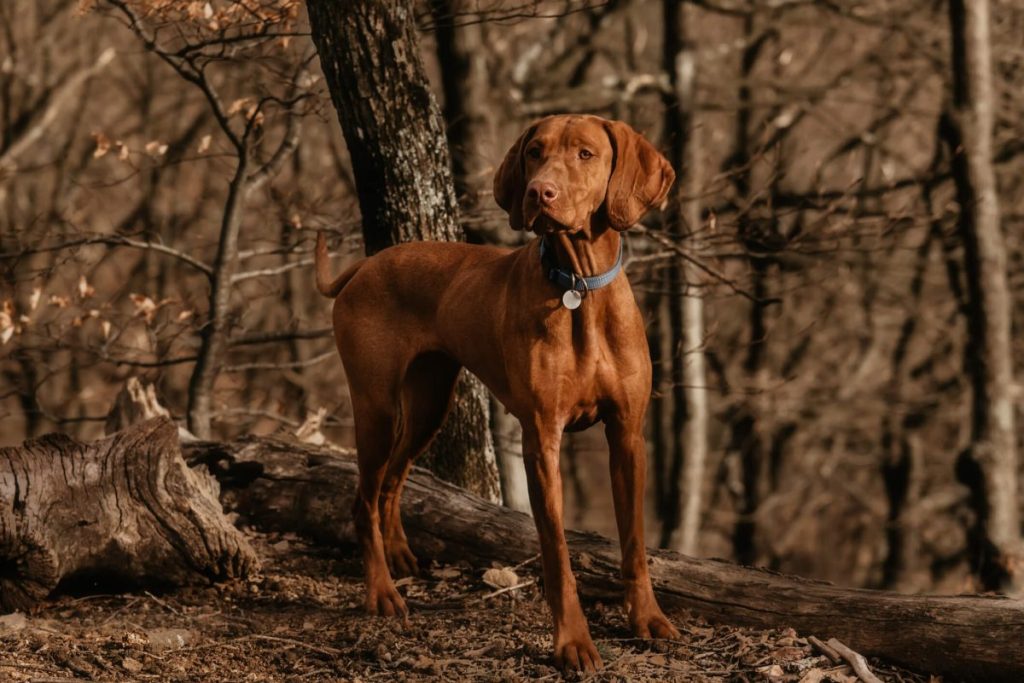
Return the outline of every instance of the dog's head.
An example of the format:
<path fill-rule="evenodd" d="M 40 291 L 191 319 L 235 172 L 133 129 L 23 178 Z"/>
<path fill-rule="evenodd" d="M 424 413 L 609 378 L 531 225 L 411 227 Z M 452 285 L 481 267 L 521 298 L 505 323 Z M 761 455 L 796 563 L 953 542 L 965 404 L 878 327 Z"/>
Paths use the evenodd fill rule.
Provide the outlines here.
<path fill-rule="evenodd" d="M 528 128 L 508 151 L 494 178 L 494 192 L 497 203 L 508 212 L 510 226 L 517 230 L 531 230 L 538 234 L 590 230 L 595 215 L 617 230 L 626 230 L 636 223 L 647 210 L 664 199 L 675 178 L 671 165 L 646 139 L 625 123 L 592 116 L 559 115 L 545 118 Z"/>

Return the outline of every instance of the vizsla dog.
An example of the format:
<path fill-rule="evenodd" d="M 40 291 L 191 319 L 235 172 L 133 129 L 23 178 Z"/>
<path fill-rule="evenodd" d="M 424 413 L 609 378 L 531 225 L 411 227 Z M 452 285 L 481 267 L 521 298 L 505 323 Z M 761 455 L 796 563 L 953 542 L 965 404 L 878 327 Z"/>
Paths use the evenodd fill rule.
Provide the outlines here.
<path fill-rule="evenodd" d="M 316 256 L 317 287 L 324 296 L 336 297 L 333 320 L 337 345 L 346 371 L 353 403 L 360 478 L 354 517 L 364 556 L 368 612 L 402 617 L 408 612 L 389 571 L 405 574 L 417 568 L 402 527 L 398 502 L 413 459 L 426 449 L 447 414 L 457 373 L 463 366 L 480 378 L 522 425 L 529 497 L 541 545 L 545 594 L 554 620 L 554 655 L 559 666 L 590 671 L 602 666 L 580 605 L 564 535 L 559 455 L 562 432 L 587 428 L 600 420 L 606 424 L 615 511 L 620 537 L 626 610 L 634 634 L 641 637 L 677 638 L 679 634 L 656 603 L 646 564 L 643 528 L 645 449 L 642 427 L 651 389 L 651 364 L 642 318 L 622 268 L 621 233 L 635 224 L 650 207 L 663 201 L 675 177 L 670 164 L 629 125 L 592 116 L 551 116 L 530 127 L 511 147 L 494 177 L 494 195 L 515 230 L 530 230 L 541 237 L 516 250 L 456 243 L 423 242 L 398 245 L 360 262 L 331 282 L 325 238 L 319 235 Z"/>

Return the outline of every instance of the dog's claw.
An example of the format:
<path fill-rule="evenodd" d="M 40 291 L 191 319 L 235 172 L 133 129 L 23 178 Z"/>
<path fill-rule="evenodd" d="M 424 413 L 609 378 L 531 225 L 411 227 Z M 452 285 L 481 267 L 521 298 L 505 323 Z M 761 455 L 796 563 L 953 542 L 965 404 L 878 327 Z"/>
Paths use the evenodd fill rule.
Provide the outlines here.
<path fill-rule="evenodd" d="M 602 668 L 603 664 L 600 655 L 588 634 L 582 637 L 573 639 L 560 645 L 556 645 L 555 652 L 556 665 L 561 669 L 568 670 L 582 671 L 588 673 L 593 673 Z"/>
<path fill-rule="evenodd" d="M 418 561 L 416 557 L 411 551 L 407 543 L 403 541 L 389 544 L 386 549 L 387 559 L 392 575 L 399 578 L 410 576 L 419 576 L 419 570 Z"/>
<path fill-rule="evenodd" d="M 680 639 L 681 635 L 677 628 L 660 612 L 656 612 L 649 615 L 638 617 L 632 620 L 632 628 L 635 636 L 641 638 L 650 638 L 676 640 Z"/>
<path fill-rule="evenodd" d="M 400 617 L 404 624 L 408 625 L 408 609 L 403 598 L 398 592 L 394 585 L 390 584 L 368 589 L 366 597 L 366 609 L 369 614 L 375 616 Z"/>

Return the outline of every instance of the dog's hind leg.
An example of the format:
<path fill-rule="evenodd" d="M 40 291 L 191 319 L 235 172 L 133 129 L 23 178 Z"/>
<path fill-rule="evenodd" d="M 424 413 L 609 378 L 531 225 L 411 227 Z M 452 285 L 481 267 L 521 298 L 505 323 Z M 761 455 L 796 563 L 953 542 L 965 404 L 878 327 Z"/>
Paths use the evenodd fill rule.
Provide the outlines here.
<path fill-rule="evenodd" d="M 401 391 L 401 425 L 396 445 L 389 460 L 383 482 L 380 503 L 381 530 L 387 562 L 396 576 L 407 576 L 417 573 L 417 561 L 410 549 L 401 521 L 400 500 L 404 483 L 415 458 L 425 451 L 443 423 L 450 408 L 455 383 L 460 367 L 454 360 L 440 353 L 428 353 L 419 356 L 410 364 L 403 379 Z"/>
<path fill-rule="evenodd" d="M 362 393 L 353 384 L 352 388 L 359 473 L 358 489 L 352 512 L 358 538 L 362 547 L 366 587 L 366 609 L 372 615 L 403 616 L 408 613 L 405 603 L 395 587 L 386 562 L 380 524 L 379 501 L 396 432 L 396 406 L 389 409 L 372 403 L 365 398 L 357 399 Z"/>

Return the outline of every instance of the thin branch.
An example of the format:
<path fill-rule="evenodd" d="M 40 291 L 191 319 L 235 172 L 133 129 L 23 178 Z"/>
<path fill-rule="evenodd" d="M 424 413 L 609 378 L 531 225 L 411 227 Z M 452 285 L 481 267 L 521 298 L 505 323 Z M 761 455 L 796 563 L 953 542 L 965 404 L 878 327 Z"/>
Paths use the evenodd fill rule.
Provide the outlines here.
<path fill-rule="evenodd" d="M 242 281 L 259 277 L 270 276 L 276 275 L 288 272 L 297 268 L 312 265 L 315 261 L 312 259 L 301 259 L 303 260 L 291 262 L 275 267 L 257 270 L 247 271 L 235 274 L 230 281 L 234 284 Z"/>
<path fill-rule="evenodd" d="M 115 365 L 122 366 L 145 368 L 157 368 L 175 365 L 195 362 L 198 356 L 184 356 L 154 361 L 146 361 L 123 359 L 118 359 L 102 351 L 93 351 L 94 355 L 101 360 Z"/>
<path fill-rule="evenodd" d="M 213 272 L 210 266 L 181 251 L 160 243 L 137 240 L 118 235 L 106 235 L 89 237 L 44 247 L 36 247 L 15 252 L 0 253 L 0 260 L 14 259 L 34 254 L 58 251 L 96 244 L 104 244 L 152 250 L 170 256 L 196 268 L 209 278 L 212 277 Z"/>
<path fill-rule="evenodd" d="M 146 49 L 156 55 L 175 70 L 182 78 L 198 87 L 207 99 L 216 120 L 232 144 L 240 154 L 244 152 L 244 143 L 230 127 L 229 118 L 219 97 L 209 83 L 202 69 L 197 66 L 191 57 L 181 57 L 169 52 L 157 44 L 155 36 L 144 25 L 140 17 L 122 0 L 106 0 L 112 5 L 120 10 L 127 18 L 130 28 L 140 39 Z"/>
<path fill-rule="evenodd" d="M 112 62 L 116 54 L 114 48 L 108 48 L 99 55 L 94 64 L 81 70 L 70 78 L 62 87 L 61 91 L 51 99 L 39 121 L 16 140 L 0 155 L 0 168 L 7 166 L 15 166 L 16 157 L 40 138 L 53 123 L 65 105 L 72 101 L 81 85 Z"/>
<path fill-rule="evenodd" d="M 777 298 L 761 299 L 741 288 L 732 280 L 689 254 L 671 239 L 655 231 L 649 229 L 641 225 L 637 225 L 633 228 L 652 239 L 675 253 L 718 281 L 726 285 L 730 290 L 759 305 L 766 305 L 782 302 Z"/>
<path fill-rule="evenodd" d="M 328 327 L 311 330 L 299 330 L 279 332 L 273 332 L 255 333 L 235 338 L 229 341 L 232 346 L 255 345 L 255 344 L 274 343 L 282 341 L 305 339 L 317 339 L 329 337 L 333 335 L 333 328 Z"/>
<path fill-rule="evenodd" d="M 335 357 L 337 352 L 332 350 L 316 356 L 302 361 L 284 362 L 258 362 L 227 366 L 223 370 L 223 372 L 242 372 L 250 370 L 279 369 L 291 369 L 311 366 Z"/>

